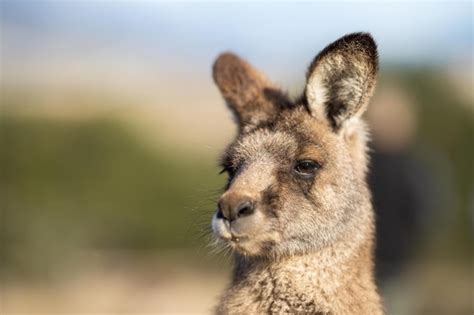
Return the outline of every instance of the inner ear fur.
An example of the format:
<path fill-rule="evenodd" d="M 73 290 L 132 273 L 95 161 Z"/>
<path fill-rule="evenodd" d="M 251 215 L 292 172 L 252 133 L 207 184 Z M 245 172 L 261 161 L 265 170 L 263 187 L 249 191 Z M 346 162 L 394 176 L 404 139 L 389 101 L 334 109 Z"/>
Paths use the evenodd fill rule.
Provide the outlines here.
<path fill-rule="evenodd" d="M 378 68 L 377 45 L 369 33 L 353 33 L 339 39 L 328 46 L 317 55 L 309 67 L 307 74 L 307 84 L 305 92 L 306 99 L 310 110 L 315 116 L 325 116 L 336 131 L 350 118 L 360 116 L 365 110 L 374 90 Z"/>
<path fill-rule="evenodd" d="M 286 100 L 282 92 L 271 83 L 262 73 L 258 71 L 245 61 L 233 53 L 227 52 L 218 56 L 213 67 L 213 78 L 227 104 L 234 114 L 241 128 L 250 125 L 257 125 L 262 122 L 270 120 L 274 117 L 280 107 L 286 105 Z"/>

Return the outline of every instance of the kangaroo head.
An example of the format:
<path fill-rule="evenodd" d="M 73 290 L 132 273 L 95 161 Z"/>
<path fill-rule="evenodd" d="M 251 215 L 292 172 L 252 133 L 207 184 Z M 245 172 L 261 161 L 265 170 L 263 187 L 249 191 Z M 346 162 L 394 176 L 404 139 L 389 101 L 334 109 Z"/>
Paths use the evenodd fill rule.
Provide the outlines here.
<path fill-rule="evenodd" d="M 238 136 L 225 152 L 221 161 L 223 169 L 228 173 L 228 182 L 212 221 L 213 230 L 216 237 L 230 244 L 239 254 L 248 256 L 271 257 L 304 253 L 326 247 L 343 238 L 351 237 L 369 215 L 370 199 L 365 180 L 367 166 L 366 149 L 366 131 L 360 116 L 365 110 L 374 89 L 378 66 L 376 45 L 370 34 L 356 33 L 345 36 L 328 46 L 317 55 L 308 69 L 306 87 L 302 97 L 293 102 L 261 74 L 247 63 L 233 54 L 227 53 L 220 55 L 214 64 L 213 73 L 214 79 L 229 107 L 234 114 L 239 127 Z"/>

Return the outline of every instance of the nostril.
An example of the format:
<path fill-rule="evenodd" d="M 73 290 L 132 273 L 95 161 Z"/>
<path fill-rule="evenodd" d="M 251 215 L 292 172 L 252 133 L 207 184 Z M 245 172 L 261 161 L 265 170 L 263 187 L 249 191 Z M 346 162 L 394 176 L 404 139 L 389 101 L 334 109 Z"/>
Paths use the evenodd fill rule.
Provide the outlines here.
<path fill-rule="evenodd" d="M 234 194 L 228 194 L 225 198 L 221 198 L 217 205 L 216 219 L 222 219 L 225 221 L 231 222 L 239 218 L 253 214 L 255 210 L 253 209 L 255 208 L 252 199 L 248 198 L 242 198 L 241 196 Z"/>
<path fill-rule="evenodd" d="M 242 217 L 250 215 L 254 212 L 254 205 L 250 201 L 246 201 L 242 203 L 237 207 L 237 217 Z"/>

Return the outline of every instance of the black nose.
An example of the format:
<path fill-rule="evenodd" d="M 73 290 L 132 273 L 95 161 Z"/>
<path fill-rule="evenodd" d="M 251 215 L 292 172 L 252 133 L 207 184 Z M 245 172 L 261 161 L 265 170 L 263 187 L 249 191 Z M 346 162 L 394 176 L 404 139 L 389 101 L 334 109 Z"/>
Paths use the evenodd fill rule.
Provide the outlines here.
<path fill-rule="evenodd" d="M 233 221 L 239 218 L 243 217 L 248 216 L 254 213 L 255 209 L 254 202 L 250 198 L 246 197 L 241 197 L 230 195 L 228 195 L 220 199 L 218 206 L 217 218 L 223 218 L 229 221 Z"/>

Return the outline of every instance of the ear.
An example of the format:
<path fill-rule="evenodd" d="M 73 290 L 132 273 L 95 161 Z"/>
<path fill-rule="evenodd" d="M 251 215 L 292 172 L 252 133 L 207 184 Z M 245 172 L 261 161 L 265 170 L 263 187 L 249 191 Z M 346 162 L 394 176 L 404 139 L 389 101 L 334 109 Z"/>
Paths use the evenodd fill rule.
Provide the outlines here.
<path fill-rule="evenodd" d="M 339 130 L 350 117 L 359 117 L 365 110 L 374 90 L 378 68 L 378 60 L 376 44 L 369 33 L 353 33 L 343 37 L 328 46 L 315 57 L 307 72 L 307 84 L 305 94 L 310 111 L 317 116 L 325 116 L 335 130 Z"/>
<path fill-rule="evenodd" d="M 233 112 L 241 128 L 250 125 L 256 125 L 262 122 L 270 120 L 277 113 L 279 105 L 279 98 L 281 104 L 281 99 L 282 93 L 270 83 L 263 74 L 258 71 L 245 61 L 231 53 L 223 53 L 216 60 L 213 67 L 213 77 L 228 106 Z"/>

